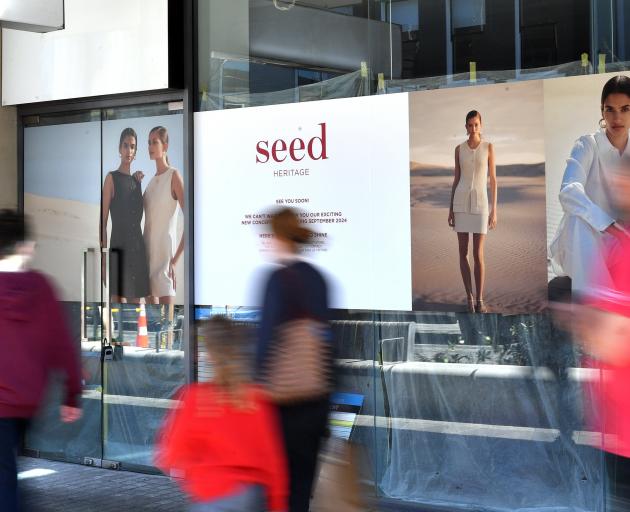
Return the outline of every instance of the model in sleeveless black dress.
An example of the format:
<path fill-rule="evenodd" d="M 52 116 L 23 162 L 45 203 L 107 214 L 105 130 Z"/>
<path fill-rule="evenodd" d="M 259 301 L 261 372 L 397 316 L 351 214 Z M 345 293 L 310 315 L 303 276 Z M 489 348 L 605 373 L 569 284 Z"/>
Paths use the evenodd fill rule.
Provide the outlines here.
<path fill-rule="evenodd" d="M 112 225 L 110 241 L 110 295 L 128 298 L 140 298 L 150 294 L 148 266 L 144 241 L 141 226 L 143 214 L 143 197 L 140 183 L 130 175 L 117 171 L 110 172 L 114 186 L 114 194 L 110 206 Z"/>

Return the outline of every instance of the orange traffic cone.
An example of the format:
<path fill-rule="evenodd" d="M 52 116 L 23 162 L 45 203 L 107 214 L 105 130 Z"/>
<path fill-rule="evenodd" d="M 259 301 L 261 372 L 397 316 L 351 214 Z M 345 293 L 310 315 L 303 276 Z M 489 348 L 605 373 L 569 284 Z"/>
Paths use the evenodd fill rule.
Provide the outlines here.
<path fill-rule="evenodd" d="M 136 346 L 144 348 L 149 348 L 149 343 L 147 327 L 146 310 L 144 304 L 141 304 L 139 309 L 138 326 L 138 330 L 136 342 Z"/>

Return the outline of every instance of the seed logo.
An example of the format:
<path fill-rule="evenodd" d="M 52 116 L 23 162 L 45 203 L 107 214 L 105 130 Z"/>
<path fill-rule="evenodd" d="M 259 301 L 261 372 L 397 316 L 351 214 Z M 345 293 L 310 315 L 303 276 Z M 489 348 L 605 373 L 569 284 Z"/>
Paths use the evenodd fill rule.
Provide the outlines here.
<path fill-rule="evenodd" d="M 288 142 L 282 139 L 278 139 L 272 142 L 268 140 L 262 140 L 256 143 L 256 163 L 264 164 L 273 161 L 277 163 L 281 163 L 287 161 L 299 162 L 307 158 L 314 161 L 328 159 L 326 140 L 326 123 L 319 123 L 320 134 L 313 137 L 307 141 L 299 137 L 295 138 Z"/>

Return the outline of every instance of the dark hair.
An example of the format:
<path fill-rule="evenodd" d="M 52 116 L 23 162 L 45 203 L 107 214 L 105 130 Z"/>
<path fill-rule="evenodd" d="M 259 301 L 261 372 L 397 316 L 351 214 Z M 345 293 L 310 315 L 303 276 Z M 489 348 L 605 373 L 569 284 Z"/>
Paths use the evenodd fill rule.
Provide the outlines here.
<path fill-rule="evenodd" d="M 605 102 L 608 97 L 612 94 L 624 94 L 630 97 L 630 77 L 623 75 L 617 75 L 608 80 L 604 86 L 602 90 L 601 101 L 601 107 L 603 108 Z"/>
<path fill-rule="evenodd" d="M 279 238 L 298 244 L 304 244 L 309 243 L 314 232 L 303 226 L 298 215 L 294 209 L 290 208 L 282 208 L 271 214 L 271 228 L 274 235 Z"/>
<path fill-rule="evenodd" d="M 476 110 L 471 110 L 471 111 L 467 113 L 465 121 L 467 123 L 469 120 L 474 118 L 477 117 L 479 118 L 480 122 L 482 122 L 481 114 Z"/>
<path fill-rule="evenodd" d="M 149 136 L 154 133 L 157 132 L 159 138 L 161 142 L 165 145 L 169 143 L 169 138 L 168 131 L 165 127 L 160 125 L 155 127 L 150 130 L 149 135 Z M 168 160 L 168 155 L 166 155 L 166 161 L 168 165 L 170 165 L 169 158 Z"/>
<path fill-rule="evenodd" d="M 24 215 L 17 211 L 9 209 L 0 210 L 0 259 L 2 259 L 15 254 L 17 244 L 24 242 L 28 239 L 30 235 L 28 225 Z"/>
<path fill-rule="evenodd" d="M 134 129 L 130 127 L 126 127 L 121 133 L 119 143 L 119 149 L 121 148 L 124 141 L 127 137 L 133 137 L 135 141 L 136 145 L 136 148 L 134 154 L 137 153 L 137 135 Z"/>

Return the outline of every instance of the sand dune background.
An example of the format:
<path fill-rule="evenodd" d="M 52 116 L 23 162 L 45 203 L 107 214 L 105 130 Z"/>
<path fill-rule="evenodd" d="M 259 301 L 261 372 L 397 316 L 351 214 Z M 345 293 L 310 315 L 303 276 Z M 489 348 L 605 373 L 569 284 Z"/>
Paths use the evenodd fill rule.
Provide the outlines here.
<path fill-rule="evenodd" d="M 467 112 L 474 109 L 481 113 L 483 138 L 493 144 L 496 157 L 498 185 L 498 227 L 487 235 L 485 246 L 486 282 L 484 297 L 490 312 L 509 314 L 537 312 L 546 306 L 547 269 L 546 252 L 545 153 L 544 106 L 542 81 L 526 81 L 518 83 L 447 89 L 410 94 L 410 149 L 412 256 L 412 293 L 414 310 L 466 311 L 466 296 L 459 268 L 457 235 L 448 225 L 448 211 L 454 172 L 454 151 L 456 146 L 466 140 L 465 117 Z M 469 256 L 472 264 L 472 235 Z"/>
<path fill-rule="evenodd" d="M 37 249 L 33 267 L 54 277 L 62 300 L 79 302 L 81 298 L 81 268 L 84 248 L 99 248 L 99 225 L 100 205 L 86 202 L 40 196 L 40 195 L 25 193 L 24 198 L 25 211 L 29 217 L 37 244 Z M 87 270 L 86 297 L 89 302 L 98 302 L 100 298 L 100 287 L 98 262 L 91 253 L 87 260 Z M 176 304 L 184 304 L 184 266 L 182 257 L 176 267 L 176 278 L 179 285 L 177 291 Z M 178 220 L 178 238 L 183 230 L 183 217 L 180 213 Z"/>
<path fill-rule="evenodd" d="M 488 233 L 485 246 L 486 278 L 485 299 L 490 312 L 509 314 L 538 312 L 545 307 L 547 278 L 546 255 L 545 182 L 544 163 L 497 166 L 498 190 L 498 227 Z M 412 276 L 413 310 L 466 311 L 466 298 L 459 267 L 457 235 L 447 224 L 449 202 L 454 169 L 412 162 L 410 166 L 411 178 Z"/>

